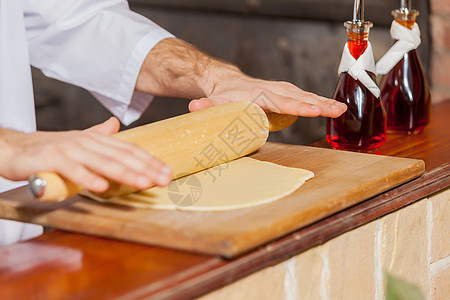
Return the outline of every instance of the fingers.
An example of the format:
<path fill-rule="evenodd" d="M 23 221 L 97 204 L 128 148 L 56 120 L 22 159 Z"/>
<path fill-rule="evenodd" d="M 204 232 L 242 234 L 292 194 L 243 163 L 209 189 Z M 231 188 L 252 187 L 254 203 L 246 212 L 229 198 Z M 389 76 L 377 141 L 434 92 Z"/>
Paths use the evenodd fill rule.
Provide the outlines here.
<path fill-rule="evenodd" d="M 89 143 L 84 143 L 85 147 L 89 148 L 89 150 L 93 151 L 113 157 L 121 157 L 125 156 L 130 155 L 135 158 L 140 162 L 148 160 L 149 157 L 153 157 L 151 155 L 140 147 L 134 144 L 130 143 L 117 139 L 113 139 L 107 136 L 95 134 L 91 134 L 93 135 L 88 137 L 90 138 Z M 104 145 L 104 149 L 99 149 L 96 143 L 101 143 Z M 95 144 L 91 143 L 95 142 Z"/>
<path fill-rule="evenodd" d="M 88 130 L 89 131 L 53 132 L 39 132 L 23 135 L 16 139 L 11 151 L 14 155 L 10 160 L 10 167 L 1 175 L 13 180 L 24 180 L 34 173 L 44 171 L 56 172 L 74 182 L 94 192 L 104 192 L 108 187 L 108 179 L 138 189 L 144 189 L 154 185 L 163 186 L 169 184 L 173 173 L 169 167 L 136 145 L 116 139 Z M 114 130 L 114 119 L 112 123 L 104 125 Z"/>
<path fill-rule="evenodd" d="M 111 117 L 111 118 L 104 122 L 100 124 L 91 127 L 85 130 L 85 131 L 90 132 L 94 132 L 106 135 L 110 135 L 118 132 L 120 128 L 120 124 L 117 118 L 113 117 Z"/>
<path fill-rule="evenodd" d="M 133 144 L 103 136 L 113 134 L 119 130 L 120 125 L 117 119 L 113 117 L 103 123 L 85 130 L 91 135 L 85 137 L 78 152 L 72 152 L 72 158 L 89 165 L 89 169 L 100 175 L 113 180 L 139 189 L 143 189 L 153 185 L 157 185 L 164 186 L 169 184 L 172 174 L 170 168 L 159 160 L 143 150 L 143 149 Z"/>
<path fill-rule="evenodd" d="M 211 107 L 215 105 L 213 101 L 207 98 L 200 98 L 202 99 L 198 99 L 192 100 L 189 104 L 189 111 L 192 112 L 197 111 Z"/>
<path fill-rule="evenodd" d="M 306 102 L 298 101 L 294 99 L 276 94 L 267 91 L 265 94 L 267 96 L 263 98 L 259 97 L 256 101 L 256 103 L 261 106 L 264 110 L 278 113 L 279 114 L 287 114 L 300 116 L 311 117 L 315 117 L 321 115 L 321 109 L 317 106 Z M 262 102 L 258 100 L 263 99 Z M 270 98 L 270 101 L 266 100 Z"/>
<path fill-rule="evenodd" d="M 78 145 L 77 151 L 72 151 L 68 154 L 71 158 L 89 165 L 89 169 L 100 175 L 107 177 L 113 180 L 139 189 L 143 189 L 153 185 L 166 185 L 170 182 L 171 176 L 170 168 L 160 161 L 146 152 L 138 146 L 118 140 L 111 139 L 107 137 L 97 136 L 82 139 L 83 143 Z"/>
<path fill-rule="evenodd" d="M 274 82 L 274 90 L 280 95 L 284 96 L 319 107 L 321 110 L 321 115 L 327 117 L 337 117 L 346 111 L 347 107 L 344 103 L 339 102 L 335 100 L 320 96 L 313 93 L 306 92 L 292 84 L 287 82 Z"/>
<path fill-rule="evenodd" d="M 107 190 L 109 185 L 108 181 L 100 176 L 91 171 L 78 162 L 70 160 L 64 160 L 63 162 L 65 167 L 56 169 L 54 171 L 68 179 L 78 185 L 83 186 L 87 190 L 97 193 L 101 193 Z"/>
<path fill-rule="evenodd" d="M 241 78 L 232 84 L 222 85 L 214 90 L 214 92 L 206 98 L 198 99 L 191 101 L 189 108 L 191 111 L 195 111 L 231 101 L 244 100 L 255 102 L 267 111 L 271 111 L 282 114 L 289 114 L 298 116 L 311 117 L 323 116 L 326 117 L 338 117 L 348 109 L 345 104 L 334 100 L 319 96 L 315 94 L 304 91 L 289 82 L 269 81 L 245 77 L 244 79 Z"/>
<path fill-rule="evenodd" d="M 316 95 L 311 93 L 306 93 L 304 91 L 301 99 L 303 103 L 308 103 L 311 105 L 319 107 L 321 111 L 320 115 L 327 117 L 334 117 L 332 118 L 338 117 L 346 111 L 347 107 L 345 104 L 337 101 Z"/>
<path fill-rule="evenodd" d="M 316 117 L 321 115 L 327 117 L 337 117 L 343 113 L 346 108 L 345 104 L 309 93 L 302 92 L 302 96 L 297 99 L 273 93 L 265 89 L 264 93 L 271 101 L 259 101 L 258 97 L 255 102 L 265 110 L 283 114 L 288 114 L 307 117 Z M 192 112 L 200 110 L 214 106 L 216 101 L 206 98 L 192 100 L 189 105 L 189 110 Z M 223 103 L 228 101 L 217 101 Z"/>
<path fill-rule="evenodd" d="M 138 167 L 132 166 L 136 160 L 131 156 L 119 156 L 120 159 L 106 155 L 104 151 L 101 155 L 95 151 L 86 151 L 86 148 L 82 145 L 78 145 L 80 146 L 67 153 L 67 157 L 71 160 L 77 162 L 85 168 L 99 176 L 139 189 L 144 189 L 154 185 L 167 185 L 170 180 L 170 169 L 166 170 L 162 163 L 153 158 L 146 161 L 144 165 L 145 167 L 140 166 Z M 80 177 L 80 180 L 83 180 L 83 185 L 85 185 L 86 181 Z M 81 170 L 79 167 L 77 170 Z"/>

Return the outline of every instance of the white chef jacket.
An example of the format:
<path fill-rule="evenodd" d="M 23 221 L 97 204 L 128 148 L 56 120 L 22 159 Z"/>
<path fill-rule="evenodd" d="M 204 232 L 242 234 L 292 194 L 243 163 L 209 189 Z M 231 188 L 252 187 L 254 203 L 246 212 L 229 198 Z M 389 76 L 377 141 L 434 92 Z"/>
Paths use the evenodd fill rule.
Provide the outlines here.
<path fill-rule="evenodd" d="M 134 91 L 136 80 L 141 66 L 146 56 L 153 46 L 163 39 L 174 36 L 144 17 L 130 11 L 126 0 L 0 0 L 0 127 L 8 128 L 24 132 L 32 132 L 36 130 L 30 64 L 42 70 L 45 75 L 82 87 L 88 90 L 106 107 L 124 123 L 128 124 L 136 120 L 151 102 L 152 96 Z M 42 233 L 42 226 L 33 225 L 4 220 L 0 220 L 0 246 L 36 236 Z M 0 177 L 0 192 L 22 185 L 25 183 L 12 182 Z"/>

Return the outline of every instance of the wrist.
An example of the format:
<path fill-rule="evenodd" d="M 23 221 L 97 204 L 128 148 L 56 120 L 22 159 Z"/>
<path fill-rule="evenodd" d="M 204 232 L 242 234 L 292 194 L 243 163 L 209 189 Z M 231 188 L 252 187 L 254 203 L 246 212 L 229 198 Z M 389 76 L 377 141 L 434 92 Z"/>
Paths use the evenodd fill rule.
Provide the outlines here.
<path fill-rule="evenodd" d="M 149 53 L 144 61 L 136 83 L 136 90 L 147 93 L 160 96 L 169 96 L 193 99 L 207 97 L 215 90 L 220 83 L 234 77 L 245 76 L 236 66 L 216 59 L 201 51 L 194 46 L 186 42 L 176 38 L 169 38 L 158 43 Z"/>
<path fill-rule="evenodd" d="M 191 98 L 202 97 L 203 91 L 198 84 L 205 68 L 209 63 L 209 57 L 190 44 L 182 40 L 175 38 L 169 38 L 158 42 L 148 54 L 144 61 L 137 79 L 135 90 L 159 96 L 170 97 Z"/>
<path fill-rule="evenodd" d="M 208 97 L 221 86 L 224 82 L 229 82 L 237 78 L 249 77 L 241 72 L 238 67 L 228 63 L 221 61 L 217 59 L 211 58 L 211 62 L 207 65 L 202 75 L 198 81 L 198 85 L 203 92 L 204 93 L 203 97 Z"/>

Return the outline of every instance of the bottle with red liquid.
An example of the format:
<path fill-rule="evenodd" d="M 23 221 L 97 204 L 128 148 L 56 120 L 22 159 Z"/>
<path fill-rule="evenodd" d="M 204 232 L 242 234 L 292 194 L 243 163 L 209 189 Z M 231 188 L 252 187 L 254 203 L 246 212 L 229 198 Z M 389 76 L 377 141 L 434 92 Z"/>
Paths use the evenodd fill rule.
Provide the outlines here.
<path fill-rule="evenodd" d="M 380 83 L 381 95 L 387 114 L 387 129 L 391 131 L 399 131 L 409 133 L 417 133 L 423 130 L 425 126 L 429 123 L 430 117 L 431 94 L 428 81 L 416 49 L 414 49 L 403 55 L 402 59 L 385 75 L 382 78 Z M 416 18 L 419 13 L 415 10 L 411 10 L 406 7 L 392 11 L 392 13 L 396 22 L 410 29 L 414 26 Z M 405 1 L 401 1 L 404 7 Z"/>
<path fill-rule="evenodd" d="M 380 98 L 375 96 L 370 90 L 358 80 L 354 79 L 349 73 L 345 72 L 340 74 L 336 89 L 333 95 L 333 99 L 345 103 L 348 108 L 344 114 L 337 118 L 327 118 L 327 140 L 331 145 L 335 149 L 347 150 L 365 152 L 377 148 L 385 142 L 386 134 L 386 114 Z M 356 60 L 363 54 L 368 45 L 368 38 L 369 30 L 372 26 L 372 22 L 355 20 L 346 22 L 348 37 L 348 47 L 351 54 Z M 375 83 L 375 73 L 367 72 L 371 78 Z"/>

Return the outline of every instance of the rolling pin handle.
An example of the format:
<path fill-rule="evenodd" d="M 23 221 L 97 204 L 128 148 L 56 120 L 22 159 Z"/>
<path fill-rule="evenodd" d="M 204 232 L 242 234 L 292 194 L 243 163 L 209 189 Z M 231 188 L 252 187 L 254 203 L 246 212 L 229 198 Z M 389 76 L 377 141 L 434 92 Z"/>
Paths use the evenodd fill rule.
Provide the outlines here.
<path fill-rule="evenodd" d="M 29 182 L 28 189 L 35 198 L 39 198 L 43 196 L 45 192 L 46 182 L 45 180 L 35 175 L 33 175 L 29 178 Z"/>

